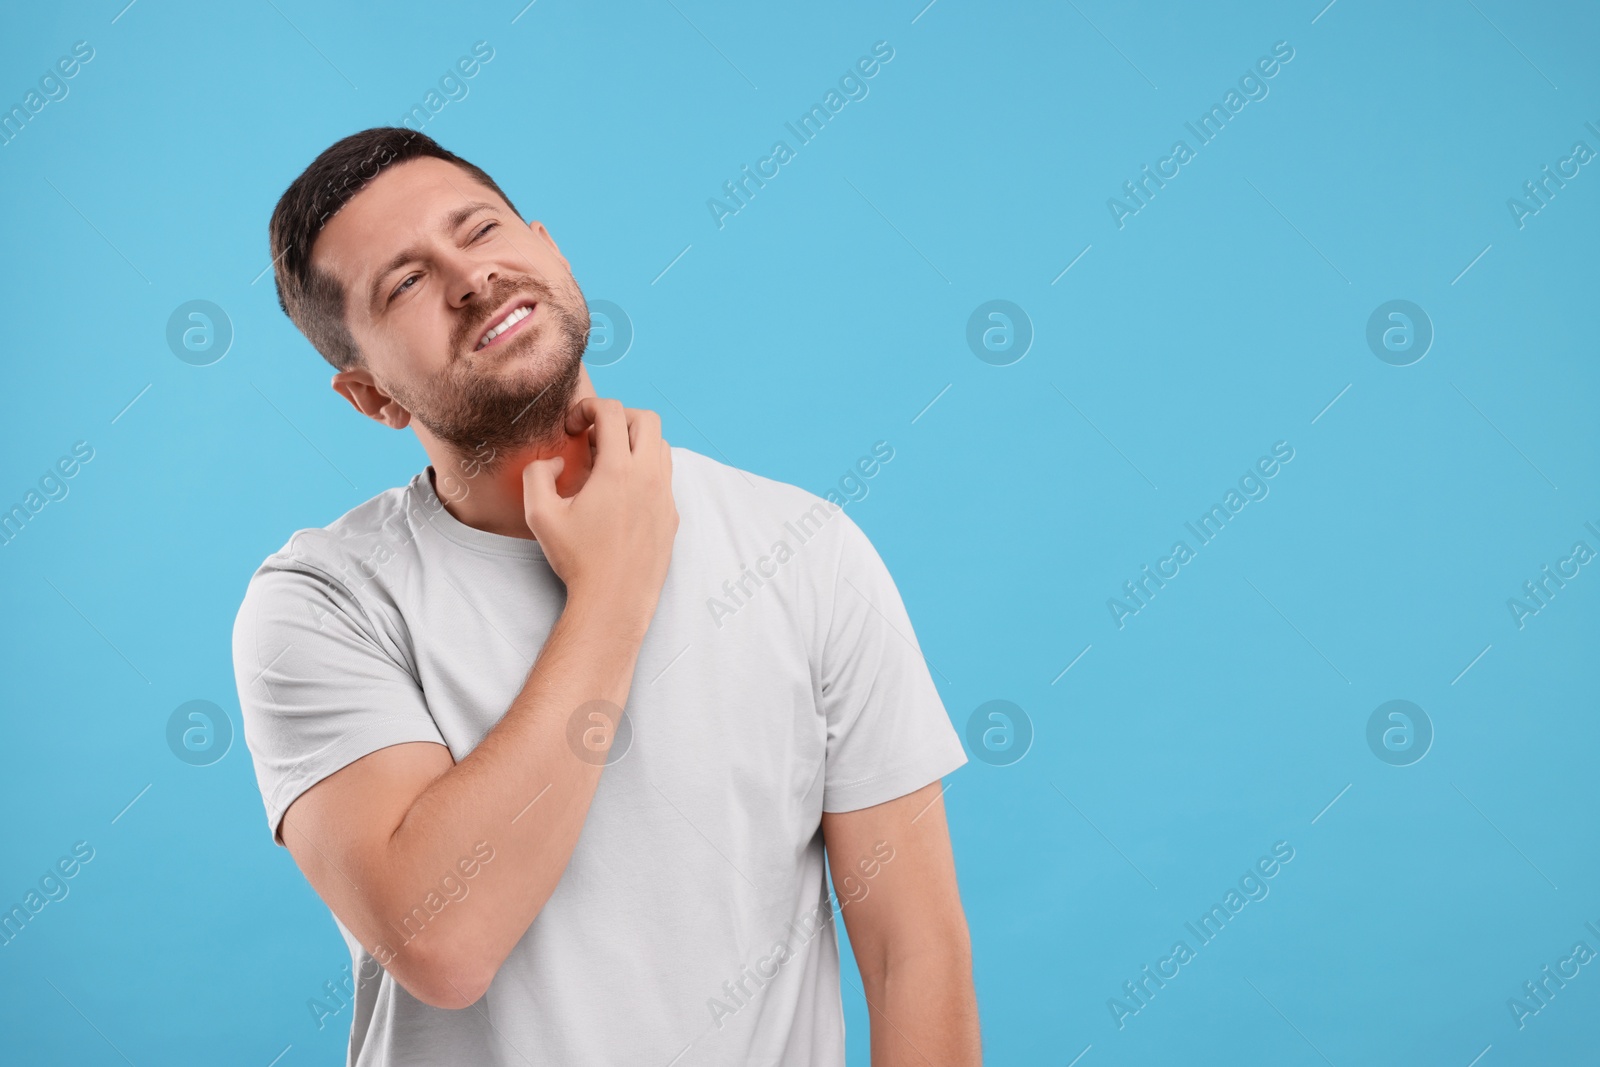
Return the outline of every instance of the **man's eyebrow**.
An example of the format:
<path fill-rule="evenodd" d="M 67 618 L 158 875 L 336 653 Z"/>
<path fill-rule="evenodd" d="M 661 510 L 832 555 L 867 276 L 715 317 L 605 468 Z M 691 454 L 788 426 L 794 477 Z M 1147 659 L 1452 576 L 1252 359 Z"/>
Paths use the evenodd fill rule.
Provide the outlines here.
<path fill-rule="evenodd" d="M 414 247 L 409 247 L 400 251 L 386 263 L 382 265 L 374 275 L 369 291 L 369 308 L 376 307 L 380 299 L 380 291 L 385 278 L 391 273 L 412 260 L 420 258 L 422 253 Z M 445 232 L 453 231 L 474 214 L 484 210 L 498 210 L 497 205 L 480 201 L 473 201 L 458 207 L 444 217 L 442 227 Z"/>

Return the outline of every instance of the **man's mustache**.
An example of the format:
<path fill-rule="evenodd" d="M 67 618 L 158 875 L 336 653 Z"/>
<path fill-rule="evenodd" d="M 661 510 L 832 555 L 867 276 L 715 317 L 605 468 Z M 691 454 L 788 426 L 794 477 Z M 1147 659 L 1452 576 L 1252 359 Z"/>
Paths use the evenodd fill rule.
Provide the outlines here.
<path fill-rule="evenodd" d="M 540 304 L 548 305 L 552 309 L 558 309 L 560 305 L 550 287 L 533 279 L 526 279 L 495 290 L 492 295 L 475 306 L 476 313 L 469 322 L 465 318 L 452 343 L 453 358 L 461 358 L 460 354 L 481 336 L 492 317 L 512 298 L 519 295 L 527 296 Z"/>

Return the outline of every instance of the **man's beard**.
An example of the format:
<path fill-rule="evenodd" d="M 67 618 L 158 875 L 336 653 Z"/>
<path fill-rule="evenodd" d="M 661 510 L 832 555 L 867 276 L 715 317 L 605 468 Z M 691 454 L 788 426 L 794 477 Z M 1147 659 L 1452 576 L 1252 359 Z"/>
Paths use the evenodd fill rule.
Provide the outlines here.
<path fill-rule="evenodd" d="M 463 320 L 452 338 L 452 362 L 418 391 L 408 386 L 388 390 L 422 424 L 453 451 L 468 474 L 496 471 L 510 454 L 532 445 L 551 443 L 560 437 L 576 386 L 591 324 L 587 304 L 574 280 L 570 295 L 557 296 L 549 287 L 527 276 L 502 277 L 481 304 L 482 314 Z M 484 362 L 515 361 L 526 364 L 503 374 L 489 371 L 462 350 L 482 335 L 490 317 L 517 294 L 529 295 L 538 302 L 542 323 L 527 325 L 484 358 Z"/>

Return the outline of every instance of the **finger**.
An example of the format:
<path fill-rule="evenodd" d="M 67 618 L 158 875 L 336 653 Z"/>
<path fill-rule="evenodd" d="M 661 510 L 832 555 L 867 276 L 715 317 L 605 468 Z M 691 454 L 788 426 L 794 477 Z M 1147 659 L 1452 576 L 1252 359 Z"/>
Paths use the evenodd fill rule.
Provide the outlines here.
<path fill-rule="evenodd" d="M 593 397 L 580 397 L 569 405 L 566 414 L 565 432 L 572 437 L 581 434 L 593 426 L 595 404 L 599 398 Z"/>
<path fill-rule="evenodd" d="M 585 398 L 585 404 L 591 411 L 595 447 L 594 463 L 597 468 L 608 468 L 626 461 L 629 453 L 628 434 L 625 411 L 620 401 L 610 398 Z"/>
<path fill-rule="evenodd" d="M 628 421 L 630 448 L 634 454 L 641 454 L 644 450 L 652 447 L 659 442 L 661 429 L 659 414 L 647 409 L 626 409 Z"/>
<path fill-rule="evenodd" d="M 556 480 L 564 468 L 564 457 L 556 456 L 530 462 L 522 470 L 525 512 L 529 515 L 542 518 L 551 515 L 563 502 L 556 489 Z"/>
<path fill-rule="evenodd" d="M 614 406 L 621 410 L 620 401 L 610 398 L 604 398 L 593 396 L 584 396 L 576 399 L 569 405 L 566 414 L 565 432 L 570 436 L 576 436 L 591 430 L 597 425 L 598 414 L 604 407 Z"/>

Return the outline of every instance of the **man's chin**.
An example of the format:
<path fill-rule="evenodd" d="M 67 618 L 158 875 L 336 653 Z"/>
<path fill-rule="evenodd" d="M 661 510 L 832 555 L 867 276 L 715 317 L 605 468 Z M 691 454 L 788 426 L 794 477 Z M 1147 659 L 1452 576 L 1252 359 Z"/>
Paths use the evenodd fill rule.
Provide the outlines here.
<path fill-rule="evenodd" d="M 504 391 L 521 393 L 532 398 L 551 390 L 553 394 L 576 387 L 577 375 L 576 367 L 570 364 L 568 354 L 554 346 L 541 345 L 495 357 L 492 363 L 485 368 L 484 376 L 494 378 Z"/>
<path fill-rule="evenodd" d="M 503 344 L 477 351 L 441 378 L 430 403 L 423 405 L 427 417 L 415 407 L 410 408 L 423 425 L 453 450 L 493 469 L 511 453 L 560 441 L 567 408 L 579 385 L 582 354 L 566 331 L 550 331 L 543 322 L 509 339 Z"/>

